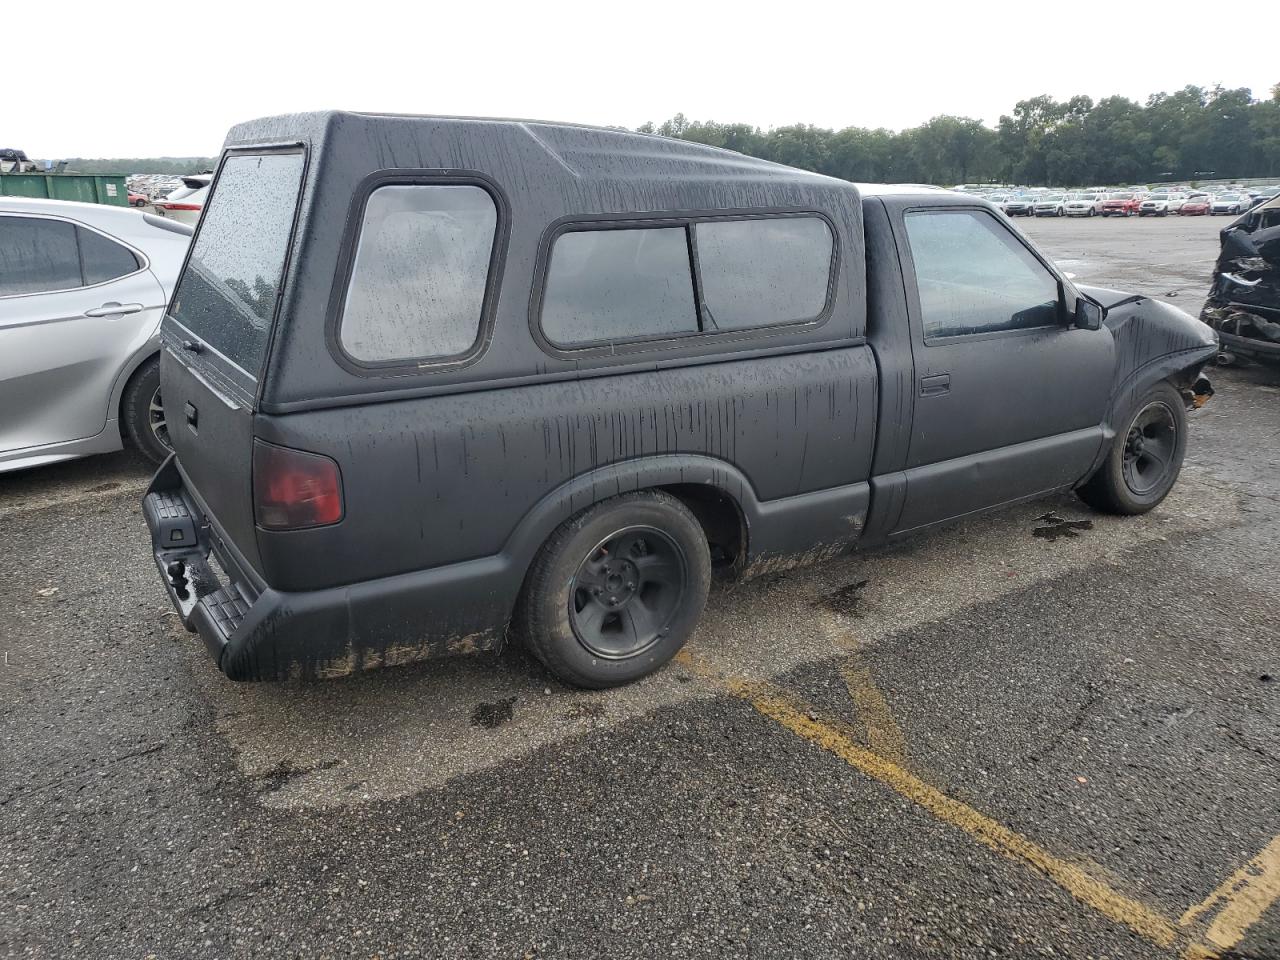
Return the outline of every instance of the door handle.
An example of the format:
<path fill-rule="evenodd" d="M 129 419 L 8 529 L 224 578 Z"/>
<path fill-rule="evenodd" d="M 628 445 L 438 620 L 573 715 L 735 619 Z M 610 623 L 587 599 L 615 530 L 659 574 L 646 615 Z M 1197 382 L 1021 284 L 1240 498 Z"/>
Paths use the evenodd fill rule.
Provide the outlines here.
<path fill-rule="evenodd" d="M 921 378 L 920 383 L 920 396 L 924 397 L 942 395 L 950 392 L 950 373 L 945 373 Z"/>
<path fill-rule="evenodd" d="M 141 312 L 144 308 L 142 304 L 138 303 L 123 304 L 114 301 L 107 302 L 96 308 L 89 309 L 84 312 L 84 316 L 98 318 L 130 314 Z"/>

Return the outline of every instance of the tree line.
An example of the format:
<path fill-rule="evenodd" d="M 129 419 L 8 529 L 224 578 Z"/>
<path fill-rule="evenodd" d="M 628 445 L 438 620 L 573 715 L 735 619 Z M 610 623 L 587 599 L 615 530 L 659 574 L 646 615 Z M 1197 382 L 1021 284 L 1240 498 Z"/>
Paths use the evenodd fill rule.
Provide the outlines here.
<path fill-rule="evenodd" d="M 217 157 L 153 157 L 149 158 L 74 158 L 67 161 L 66 171 L 87 174 L 110 175 L 129 175 L 141 173 L 152 173 L 182 176 L 213 170 L 217 162 Z"/>
<path fill-rule="evenodd" d="M 1280 177 L 1280 87 L 1277 83 L 1266 100 L 1255 99 L 1249 89 L 1188 86 L 1176 92 L 1151 94 L 1144 104 L 1116 95 L 1096 102 L 1084 95 L 1059 102 L 1046 94 L 1017 102 L 1011 114 L 1001 116 L 995 130 L 974 119 L 940 114 L 918 127 L 897 131 L 851 127 L 835 130 L 800 124 L 766 130 L 747 124 L 689 120 L 681 113 L 659 125 L 645 123 L 638 130 L 716 146 L 845 179 L 864 182 L 991 183 L 1057 186 L 1109 185 L 1166 181 Z"/>

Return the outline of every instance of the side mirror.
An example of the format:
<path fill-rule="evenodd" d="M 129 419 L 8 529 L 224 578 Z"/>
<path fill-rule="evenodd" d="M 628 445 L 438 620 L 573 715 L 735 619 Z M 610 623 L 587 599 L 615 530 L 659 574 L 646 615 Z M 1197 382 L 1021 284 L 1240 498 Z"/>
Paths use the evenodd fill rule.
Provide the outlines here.
<path fill-rule="evenodd" d="M 1099 304 L 1082 296 L 1077 298 L 1074 319 L 1074 325 L 1080 329 L 1091 330 L 1098 330 L 1102 327 L 1105 314 L 1104 308 Z"/>

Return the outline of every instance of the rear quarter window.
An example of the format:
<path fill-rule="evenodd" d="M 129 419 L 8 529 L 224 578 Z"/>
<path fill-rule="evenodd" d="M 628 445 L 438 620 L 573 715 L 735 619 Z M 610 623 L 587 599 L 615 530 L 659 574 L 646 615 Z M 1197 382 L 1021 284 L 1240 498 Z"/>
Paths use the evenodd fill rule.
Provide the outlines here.
<path fill-rule="evenodd" d="M 141 265 L 134 253 L 118 243 L 92 230 L 78 226 L 77 231 L 80 248 L 84 284 L 91 285 L 106 282 L 136 272 Z"/>
<path fill-rule="evenodd" d="M 279 295 L 303 173 L 304 157 L 301 151 L 260 155 L 234 154 L 224 161 L 196 234 L 190 257 L 173 298 L 169 316 L 250 376 L 256 378 L 263 363 L 269 331 Z"/>

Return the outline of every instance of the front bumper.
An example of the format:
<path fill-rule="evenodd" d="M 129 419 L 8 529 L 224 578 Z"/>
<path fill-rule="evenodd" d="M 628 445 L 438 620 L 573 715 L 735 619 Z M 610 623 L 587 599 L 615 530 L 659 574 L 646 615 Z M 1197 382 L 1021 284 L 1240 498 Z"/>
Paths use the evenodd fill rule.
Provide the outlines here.
<path fill-rule="evenodd" d="M 1238 354 L 1253 359 L 1265 361 L 1271 363 L 1280 363 L 1280 343 L 1271 342 L 1257 338 L 1243 336 L 1218 330 L 1221 348 L 1221 352 Z"/>
<path fill-rule="evenodd" d="M 294 677 L 323 678 L 434 657 L 499 648 L 511 603 L 520 581 L 503 557 L 491 557 L 346 585 L 302 592 L 279 591 L 267 585 L 229 540 L 223 536 L 186 483 L 173 455 L 160 466 L 143 498 L 143 513 L 151 534 L 154 559 L 170 599 L 186 629 L 199 635 L 221 671 L 232 680 L 280 680 Z"/>

